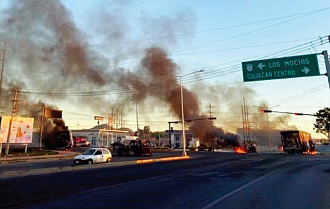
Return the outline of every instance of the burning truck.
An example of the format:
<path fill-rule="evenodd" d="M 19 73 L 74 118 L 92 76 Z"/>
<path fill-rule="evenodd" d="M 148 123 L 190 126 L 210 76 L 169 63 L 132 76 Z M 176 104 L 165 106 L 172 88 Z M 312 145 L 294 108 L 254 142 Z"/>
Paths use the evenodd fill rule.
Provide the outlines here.
<path fill-rule="evenodd" d="M 310 134 L 309 133 L 297 130 L 290 130 L 288 131 L 281 131 L 281 137 L 283 149 L 284 153 L 293 154 L 297 153 L 304 154 L 317 154 L 317 149 L 316 151 L 315 146 Z"/>
<path fill-rule="evenodd" d="M 43 136 L 43 143 L 46 149 L 67 149 L 71 148 L 74 144 L 72 133 L 65 124 L 63 120 L 57 118 L 52 120 L 48 120 L 46 123 L 45 133 Z"/>

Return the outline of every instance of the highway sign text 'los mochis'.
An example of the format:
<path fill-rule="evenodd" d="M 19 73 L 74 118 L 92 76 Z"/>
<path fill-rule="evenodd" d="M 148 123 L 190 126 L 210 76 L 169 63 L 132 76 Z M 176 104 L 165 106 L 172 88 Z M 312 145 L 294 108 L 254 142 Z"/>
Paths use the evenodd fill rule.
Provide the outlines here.
<path fill-rule="evenodd" d="M 312 76 L 316 76 L 320 75 L 317 57 L 317 54 L 310 54 L 308 55 L 295 56 L 289 57 L 279 58 L 260 60 L 244 62 L 242 64 L 243 72 L 243 76 L 244 82 L 266 80 L 279 79 Z"/>

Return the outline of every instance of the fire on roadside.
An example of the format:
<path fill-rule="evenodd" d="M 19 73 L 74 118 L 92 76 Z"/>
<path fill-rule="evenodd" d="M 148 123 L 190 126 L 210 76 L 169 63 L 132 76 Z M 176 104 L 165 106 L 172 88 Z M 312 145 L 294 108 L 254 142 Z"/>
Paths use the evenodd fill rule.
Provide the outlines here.
<path fill-rule="evenodd" d="M 235 153 L 240 154 L 246 154 L 247 152 L 244 148 L 240 147 L 235 147 L 234 149 Z"/>
<path fill-rule="evenodd" d="M 317 150 L 309 150 L 305 152 L 302 153 L 305 155 L 317 155 L 317 153 L 318 155 Z"/>
<path fill-rule="evenodd" d="M 310 150 L 308 154 L 313 155 L 317 155 L 317 151 L 315 150 L 311 150 L 311 152 Z"/>

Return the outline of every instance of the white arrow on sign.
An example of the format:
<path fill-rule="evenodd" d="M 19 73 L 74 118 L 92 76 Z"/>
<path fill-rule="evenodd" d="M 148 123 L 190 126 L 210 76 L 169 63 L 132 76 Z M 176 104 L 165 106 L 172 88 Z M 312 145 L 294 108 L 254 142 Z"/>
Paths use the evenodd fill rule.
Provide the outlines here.
<path fill-rule="evenodd" d="M 262 70 L 264 66 L 265 67 L 266 66 L 261 63 L 259 63 L 258 66 L 258 68 Z"/>
<path fill-rule="evenodd" d="M 310 71 L 310 69 L 306 67 L 303 68 L 305 69 L 300 70 L 306 74 L 308 74 Z"/>

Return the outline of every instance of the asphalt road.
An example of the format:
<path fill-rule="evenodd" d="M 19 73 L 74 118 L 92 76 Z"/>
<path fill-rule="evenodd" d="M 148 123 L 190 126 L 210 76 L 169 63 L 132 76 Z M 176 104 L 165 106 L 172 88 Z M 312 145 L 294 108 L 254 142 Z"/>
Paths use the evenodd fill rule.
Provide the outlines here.
<path fill-rule="evenodd" d="M 32 169 L 49 168 L 53 168 L 55 167 L 62 168 L 66 166 L 74 166 L 73 161 L 73 156 L 72 159 L 42 159 L 34 160 L 23 162 L 19 162 L 4 164 L 0 164 L 0 174 L 7 171 L 15 171 L 19 170 L 22 171 L 27 171 Z M 173 152 L 154 152 L 152 156 L 136 157 L 135 157 L 113 156 L 113 162 L 117 162 L 132 161 L 140 159 L 155 158 L 167 157 L 174 156 L 178 156 L 182 153 L 180 152 L 177 151 Z"/>
<path fill-rule="evenodd" d="M 52 168 L 57 167 L 62 168 L 66 166 L 74 166 L 73 164 L 73 160 L 71 159 L 38 159 L 40 160 L 36 160 L 24 162 L 20 162 L 5 164 L 0 164 L 0 174 L 7 171 L 16 171 L 18 170 L 23 171 L 27 171 L 33 169 L 48 168 Z M 174 156 L 178 156 L 182 153 L 179 151 L 174 151 L 170 152 L 169 151 L 165 152 L 154 152 L 152 157 L 155 158 Z M 129 157 L 117 156 L 113 156 L 113 162 L 117 162 L 132 161 L 140 159 L 143 159 L 150 158 L 149 156 L 141 157 Z M 330 156 L 330 145 L 326 146 L 322 145 L 318 145 L 317 148 L 322 154 L 329 154 Z M 267 147 L 260 153 L 267 153 L 269 152 L 268 147 Z M 226 151 L 233 152 L 231 148 Z M 194 154 L 191 155 L 194 156 Z M 204 154 L 199 154 L 202 155 Z"/>
<path fill-rule="evenodd" d="M 265 154 L 255 154 L 239 155 L 232 153 L 191 153 L 193 158 L 189 160 L 115 167 L 98 168 L 87 170 L 21 177 L 0 180 L 0 193 L 1 199 L 6 201 L 0 201 L 0 207 L 7 208 L 137 208 L 283 208 L 329 208 L 330 187 L 328 187 L 330 179 L 330 156 L 326 155 L 309 156 L 297 155 Z"/>

